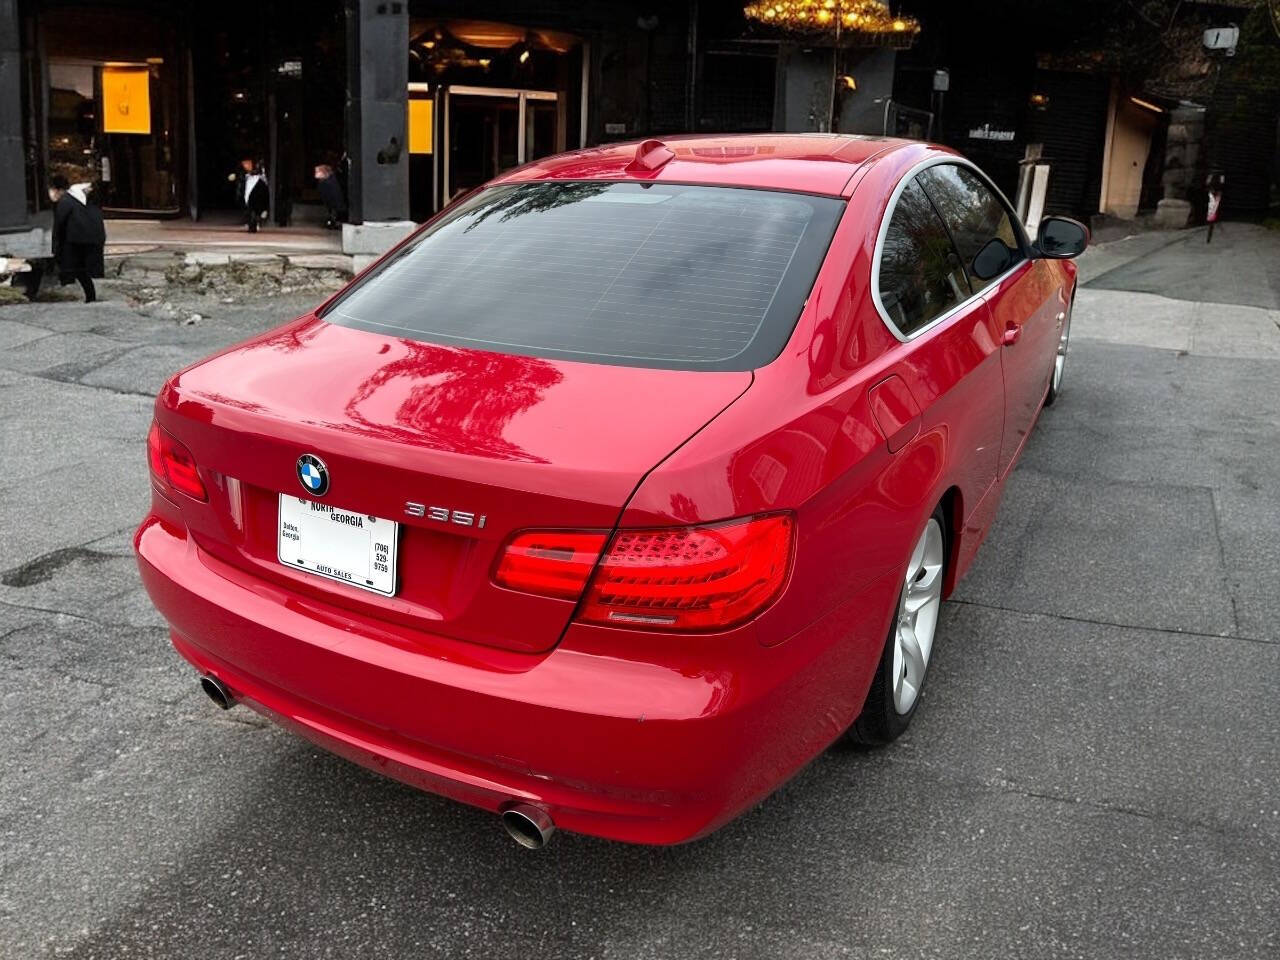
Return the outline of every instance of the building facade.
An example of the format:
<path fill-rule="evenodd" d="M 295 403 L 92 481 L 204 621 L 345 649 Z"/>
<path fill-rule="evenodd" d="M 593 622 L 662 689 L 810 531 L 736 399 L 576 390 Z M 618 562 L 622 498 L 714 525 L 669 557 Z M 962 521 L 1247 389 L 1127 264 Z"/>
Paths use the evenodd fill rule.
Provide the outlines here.
<path fill-rule="evenodd" d="M 924 24 L 918 44 L 898 56 L 893 100 L 930 116 L 932 137 L 960 150 L 984 167 L 1011 197 L 1016 192 L 1022 167 L 1034 161 L 1048 167 L 1046 210 L 1089 220 L 1098 216 L 1128 221 L 1148 214 L 1176 227 L 1204 217 L 1206 176 L 1213 170 L 1226 174 L 1223 210 L 1229 217 L 1262 218 L 1273 204 L 1277 179 L 1277 122 L 1280 111 L 1280 20 L 1273 24 L 1267 4 L 1249 0 L 1190 0 L 1184 3 L 1121 5 L 1083 1 L 1067 16 L 1055 5 L 1009 0 L 992 0 L 975 16 L 975 7 L 936 0 L 915 0 L 913 11 Z M 1239 37 L 1236 45 L 1208 46 L 1205 31 Z M 939 68 L 947 71 L 947 92 L 934 91 L 932 81 Z"/>
<path fill-rule="evenodd" d="M 1187 196 L 1209 163 L 1240 167 L 1228 170 L 1227 211 L 1264 212 L 1275 166 L 1275 114 L 1255 108 L 1256 74 L 1216 64 L 1199 103 L 1173 89 L 1136 86 L 1103 58 L 1090 55 L 1098 24 L 1076 24 L 1090 36 L 1050 38 L 1038 5 L 999 1 L 983 16 L 941 0 L 904 0 L 885 9 L 919 18 L 921 29 L 904 43 L 885 44 L 847 33 L 837 47 L 829 36 L 789 34 L 745 15 L 740 0 L 541 0 L 229 0 L 221 4 L 174 4 L 153 0 L 0 0 L 0 231 L 11 240 L 48 219 L 44 187 L 52 174 L 94 183 L 107 215 L 225 219 L 236 206 L 231 178 L 244 157 L 261 163 L 270 175 L 273 219 L 282 225 L 316 215 L 315 164 L 332 165 L 344 181 L 355 223 L 422 221 L 460 194 L 511 167 L 558 151 L 618 140 L 685 132 L 830 131 L 924 137 L 954 146 L 977 161 L 1013 196 L 1030 149 L 1051 167 L 1046 209 L 1086 218 L 1101 212 L 1126 219 L 1153 208 L 1169 193 Z M 1187 4 L 1202 20 L 1230 14 L 1231 4 Z M 1224 144 L 1233 136 L 1249 148 L 1246 162 Z"/>
<path fill-rule="evenodd" d="M 14 230 L 40 220 L 49 176 L 93 182 L 107 215 L 206 218 L 235 208 L 231 177 L 244 157 L 264 164 L 272 185 L 272 217 L 283 224 L 318 202 L 310 172 L 320 162 L 336 167 L 346 181 L 354 221 L 420 220 L 504 169 L 557 151 L 628 138 L 696 131 L 838 130 L 880 133 L 894 68 L 894 52 L 847 42 L 836 65 L 830 45 L 795 42 L 748 24 L 739 2 L 595 2 L 491 0 L 236 0 L 221 4 L 171 4 L 153 0 L 0 0 L 0 229 Z M 833 66 L 858 77 L 856 86 L 832 95 Z"/>

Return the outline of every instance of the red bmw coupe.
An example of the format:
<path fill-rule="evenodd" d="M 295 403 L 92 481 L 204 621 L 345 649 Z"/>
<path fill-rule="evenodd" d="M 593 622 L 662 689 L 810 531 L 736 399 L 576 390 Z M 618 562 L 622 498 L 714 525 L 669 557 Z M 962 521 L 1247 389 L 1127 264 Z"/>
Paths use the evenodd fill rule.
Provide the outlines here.
<path fill-rule="evenodd" d="M 556 827 L 632 842 L 679 843 L 708 833 L 759 801 L 840 736 L 879 745 L 902 735 L 920 704 L 943 600 L 971 563 L 1039 411 L 1061 391 L 1076 273 L 1069 262 L 1089 241 L 1080 223 L 1047 217 L 1033 243 L 992 181 L 955 152 L 915 142 L 828 135 L 771 135 L 619 144 L 549 158 L 508 173 L 446 209 L 312 313 L 179 372 L 158 395 L 148 446 L 154 500 L 135 540 L 143 582 L 205 690 L 222 708 L 242 702 L 336 753 L 419 787 L 494 811 L 519 843 L 540 847 Z"/>

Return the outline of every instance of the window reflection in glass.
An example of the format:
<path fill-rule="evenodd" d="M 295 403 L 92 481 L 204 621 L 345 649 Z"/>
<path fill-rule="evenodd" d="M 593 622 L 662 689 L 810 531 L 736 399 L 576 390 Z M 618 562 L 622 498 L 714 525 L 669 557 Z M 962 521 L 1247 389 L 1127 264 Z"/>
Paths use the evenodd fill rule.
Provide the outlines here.
<path fill-rule="evenodd" d="M 103 132 L 104 95 L 102 74 L 105 64 L 58 59 L 49 60 L 49 173 L 65 176 L 71 183 L 92 183 L 96 201 L 109 210 L 178 212 L 178 181 L 175 171 L 173 110 L 176 71 L 165 72 L 163 64 L 130 64 L 147 72 L 148 87 L 144 95 L 149 108 L 148 132 Z"/>
<path fill-rule="evenodd" d="M 882 250 L 878 286 L 881 302 L 890 319 L 902 334 L 909 335 L 971 295 L 970 290 L 959 260 L 942 223 L 921 187 L 913 180 L 902 192 L 893 213 Z"/>
<path fill-rule="evenodd" d="M 978 278 L 973 269 L 974 259 L 993 238 L 999 239 L 1011 252 L 1005 270 L 1025 259 L 1018 237 L 1006 208 L 985 183 L 970 169 L 954 164 L 942 164 L 924 169 L 918 178 L 951 234 L 975 293 L 985 288 L 997 274 L 989 274 L 986 279 Z"/>
<path fill-rule="evenodd" d="M 597 181 L 535 181 L 491 188 L 455 205 L 442 219 L 349 290 L 323 314 L 329 322 L 431 342 L 533 356 L 674 369 L 750 370 L 774 359 L 792 332 L 824 257 L 844 203 L 834 198 L 726 187 Z"/>
<path fill-rule="evenodd" d="M 49 163 L 51 171 L 67 178 L 69 182 L 94 182 L 97 178 L 96 140 L 98 125 L 95 90 L 95 66 L 86 64 L 51 62 L 49 66 L 49 103 L 48 124 Z"/>

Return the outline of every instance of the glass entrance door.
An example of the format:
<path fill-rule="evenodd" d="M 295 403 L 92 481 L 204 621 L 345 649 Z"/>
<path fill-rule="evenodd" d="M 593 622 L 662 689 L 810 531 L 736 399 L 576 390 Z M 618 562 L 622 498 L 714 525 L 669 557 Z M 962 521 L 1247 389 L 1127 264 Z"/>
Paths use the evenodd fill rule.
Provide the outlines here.
<path fill-rule="evenodd" d="M 444 91 L 445 122 L 444 127 L 442 186 L 436 209 L 449 204 L 452 200 L 515 166 L 556 152 L 563 140 L 562 120 L 556 92 L 495 88 L 452 86 Z"/>
<path fill-rule="evenodd" d="M 519 103 L 517 98 L 450 94 L 447 154 L 448 160 L 447 199 L 451 200 L 519 163 Z"/>
<path fill-rule="evenodd" d="M 105 209 L 121 213 L 176 214 L 179 210 L 179 187 L 175 157 L 172 77 L 165 74 L 162 58 L 140 63 L 108 63 L 57 58 L 49 61 L 48 151 L 50 173 L 64 175 L 71 183 L 86 182 L 93 184 L 97 200 Z"/>
<path fill-rule="evenodd" d="M 557 97 L 553 94 L 544 94 L 540 92 L 527 92 L 525 99 L 525 163 L 565 150 L 562 128 L 560 121 L 560 106 Z"/>

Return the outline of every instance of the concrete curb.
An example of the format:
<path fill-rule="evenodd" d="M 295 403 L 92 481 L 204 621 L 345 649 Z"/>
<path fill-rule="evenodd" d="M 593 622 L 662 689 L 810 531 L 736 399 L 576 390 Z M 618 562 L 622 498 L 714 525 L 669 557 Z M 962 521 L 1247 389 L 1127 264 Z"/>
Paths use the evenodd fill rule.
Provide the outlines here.
<path fill-rule="evenodd" d="M 349 278 L 354 274 L 353 257 L 345 254 L 286 254 L 240 251 L 217 252 L 213 251 L 163 251 L 152 250 L 138 253 L 110 254 L 106 257 L 107 276 L 115 278 L 140 280 L 158 284 L 179 281 L 193 282 L 207 272 L 219 272 L 234 268 L 237 273 L 253 272 L 281 277 L 291 273 L 337 274 Z"/>

